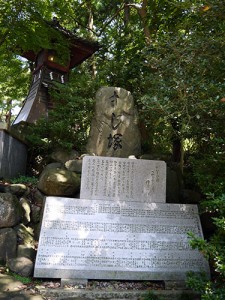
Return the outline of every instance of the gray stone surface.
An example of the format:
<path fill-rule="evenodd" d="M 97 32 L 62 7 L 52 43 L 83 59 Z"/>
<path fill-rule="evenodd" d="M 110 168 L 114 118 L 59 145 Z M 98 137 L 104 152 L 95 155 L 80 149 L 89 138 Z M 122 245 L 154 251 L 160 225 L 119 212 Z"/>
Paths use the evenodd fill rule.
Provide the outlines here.
<path fill-rule="evenodd" d="M 187 299 L 192 300 L 200 300 L 200 296 L 195 293 L 195 292 L 187 290 L 183 291 L 179 290 L 180 291 L 172 290 L 144 290 L 122 291 L 118 290 L 104 291 L 101 290 L 87 291 L 83 289 L 40 289 L 40 294 L 47 298 L 49 297 L 53 297 L 53 299 L 62 300 L 76 299 L 79 300 L 94 300 L 99 299 L 104 300 L 102 299 L 115 300 L 127 300 L 125 299 L 134 300 L 155 299 L 154 296 L 161 300 L 183 300 Z"/>
<path fill-rule="evenodd" d="M 27 291 L 22 290 L 23 283 L 17 280 L 13 277 L 5 274 L 0 274 L 0 300 L 40 300 L 44 299 L 65 300 L 71 299 L 82 300 L 98 299 L 119 300 L 123 300 L 127 299 L 132 300 L 138 300 L 147 298 L 149 290 L 119 290 L 115 289 L 111 290 L 107 289 L 103 290 L 93 289 L 95 290 L 82 289 L 60 288 L 43 288 L 42 284 L 41 286 L 36 285 L 35 287 L 37 292 L 35 296 L 33 289 L 27 289 Z M 162 300 L 179 300 L 183 299 L 200 300 L 200 296 L 199 296 L 192 291 L 184 289 L 186 290 L 152 290 L 151 293 L 158 296 Z"/>
<path fill-rule="evenodd" d="M 13 258 L 8 260 L 8 266 L 10 269 L 12 271 L 22 276 L 28 277 L 33 275 L 34 263 L 29 258 L 25 257 L 16 257 L 18 258 Z"/>
<path fill-rule="evenodd" d="M 28 226 L 23 225 L 25 224 L 20 223 L 20 224 L 14 227 L 14 229 L 16 232 L 19 239 L 22 244 L 28 247 L 34 247 L 34 232 L 33 228 L 32 228 Z"/>
<path fill-rule="evenodd" d="M 14 230 L 11 228 L 2 228 L 4 229 L 0 229 L 0 261 L 2 262 L 6 262 L 7 260 L 7 259 L 16 257 L 17 241 L 17 236 L 15 230 Z"/>
<path fill-rule="evenodd" d="M 68 160 L 65 164 L 66 169 L 67 169 L 76 173 L 79 173 L 80 174 L 82 170 L 82 159 L 78 159 L 74 160 Z"/>
<path fill-rule="evenodd" d="M 0 228 L 9 227 L 15 226 L 20 221 L 22 209 L 18 199 L 17 198 L 17 197 L 9 193 L 0 193 Z"/>
<path fill-rule="evenodd" d="M 52 160 L 57 161 L 55 162 L 63 163 L 63 164 L 67 161 L 73 159 L 77 159 L 75 158 L 79 157 L 79 153 L 78 152 L 74 150 L 70 151 L 69 152 L 62 149 L 56 149 L 50 156 Z"/>
<path fill-rule="evenodd" d="M 27 292 L 22 290 L 23 283 L 15 278 L 6 274 L 0 274 L 0 299 L 3 300 L 38 300 L 47 299 L 39 295 L 34 295 L 32 289 L 27 291 Z"/>
<path fill-rule="evenodd" d="M 26 173 L 27 155 L 27 149 L 26 145 L 17 139 L 11 136 L 9 132 L 5 130 L 0 130 L 0 171 L 1 177 L 8 178 L 13 178 Z"/>
<path fill-rule="evenodd" d="M 187 233 L 191 231 L 197 236 L 202 237 L 202 232 L 197 207 L 193 205 L 187 205 L 156 203 L 140 203 L 120 201 L 92 200 L 51 197 L 47 196 L 35 268 L 34 276 L 39 277 L 70 278 L 109 279 L 152 280 L 184 280 L 188 271 L 198 272 L 203 271 L 208 272 L 208 264 L 198 250 L 191 249 Z"/>
<path fill-rule="evenodd" d="M 87 199 L 119 200 L 145 202 L 166 202 L 166 163 L 163 161 L 157 161 L 121 158 L 109 157 L 85 156 L 83 159 L 83 163 L 81 183 L 81 189 L 80 198 Z"/>
<path fill-rule="evenodd" d="M 32 203 L 31 208 L 31 216 L 32 222 L 36 224 L 37 223 L 39 223 L 41 218 L 41 210 L 42 208 L 40 206 L 34 205 Z"/>
<path fill-rule="evenodd" d="M 30 202 L 27 198 L 23 197 L 21 199 L 20 197 L 20 202 L 23 212 L 23 216 L 22 221 L 24 225 L 27 225 L 31 220 L 30 216 L 31 210 L 31 206 Z"/>
<path fill-rule="evenodd" d="M 0 300 L 43 300 L 47 298 L 44 298 L 40 295 L 33 295 L 32 292 L 29 293 L 21 291 L 14 291 L 10 292 L 0 292 Z M 64 298 L 64 299 L 65 300 L 68 300 L 68 298 Z M 59 299 L 60 298 L 56 299 L 59 300 Z M 60 299 L 64 300 L 62 298 Z M 84 300 L 86 299 L 81 299 Z M 21 284 L 22 286 L 22 283 Z"/>
<path fill-rule="evenodd" d="M 18 245 L 17 252 L 17 257 L 24 257 L 28 258 L 33 261 L 34 261 L 36 256 L 36 252 L 32 247 L 28 247 L 24 245 Z"/>
<path fill-rule="evenodd" d="M 37 205 L 41 207 L 44 206 L 45 196 L 37 189 L 36 188 L 33 192 L 33 197 L 35 205 Z"/>
<path fill-rule="evenodd" d="M 87 145 L 87 153 L 94 154 L 100 156 L 127 157 L 130 155 L 141 155 L 141 138 L 138 126 L 138 122 L 137 111 L 134 106 L 134 101 L 130 92 L 118 87 L 103 87 L 96 93 L 96 98 L 95 115 L 92 121 L 90 133 Z"/>
<path fill-rule="evenodd" d="M 73 286 L 77 286 L 78 288 L 78 286 L 87 287 L 88 280 L 86 279 L 78 279 L 76 278 L 72 279 L 68 279 L 62 278 L 61 281 L 61 287 Z"/>
<path fill-rule="evenodd" d="M 6 185 L 5 191 L 9 193 L 13 194 L 19 197 L 20 196 L 24 195 L 25 193 L 29 193 L 29 189 L 26 185 L 22 184 L 11 184 L 7 186 Z"/>

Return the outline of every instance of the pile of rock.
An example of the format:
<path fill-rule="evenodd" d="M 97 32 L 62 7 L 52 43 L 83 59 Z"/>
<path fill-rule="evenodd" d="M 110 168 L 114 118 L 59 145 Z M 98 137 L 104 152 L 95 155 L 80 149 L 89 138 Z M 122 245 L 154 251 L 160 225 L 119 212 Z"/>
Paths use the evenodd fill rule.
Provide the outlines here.
<path fill-rule="evenodd" d="M 32 275 L 36 251 L 35 232 L 39 225 L 41 217 L 42 208 L 44 204 L 44 197 L 37 189 L 33 190 L 23 184 L 13 184 L 9 185 L 1 186 L 2 193 L 0 193 L 0 260 L 1 264 L 6 264 L 10 270 L 24 276 L 28 276 Z"/>
<path fill-rule="evenodd" d="M 52 162 L 45 167 L 39 177 L 38 188 L 40 191 L 46 195 L 55 196 L 59 196 L 74 197 L 78 196 L 80 188 L 80 184 L 81 180 L 80 179 L 82 167 L 82 159 L 76 151 L 72 151 L 68 153 L 62 150 L 56 150 L 50 157 Z"/>
<path fill-rule="evenodd" d="M 33 272 L 34 264 L 39 236 L 44 205 L 45 195 L 72 197 L 74 198 L 79 197 L 80 183 L 80 175 L 82 167 L 82 160 L 77 157 L 74 153 L 67 155 L 61 151 L 57 151 L 52 156 L 52 162 L 45 167 L 40 175 L 37 186 L 31 186 L 23 184 L 0 184 L 0 264 L 7 265 L 10 270 L 23 276 L 32 276 Z"/>
<path fill-rule="evenodd" d="M 10 270 L 24 276 L 32 276 L 36 252 L 40 231 L 42 217 L 45 199 L 45 196 L 58 196 L 75 198 L 79 198 L 81 172 L 82 168 L 82 156 L 75 152 L 68 153 L 59 150 L 51 154 L 51 163 L 44 167 L 40 175 L 37 186 L 18 184 L 14 184 L 0 185 L 0 263 L 8 266 Z M 172 203 L 192 203 L 199 202 L 194 200 L 193 193 L 189 195 L 188 190 L 183 189 L 182 178 L 177 169 L 169 165 L 167 169 L 167 202 Z M 143 159 L 155 159 L 152 157 L 142 156 Z M 185 197 L 180 194 L 186 191 Z"/>

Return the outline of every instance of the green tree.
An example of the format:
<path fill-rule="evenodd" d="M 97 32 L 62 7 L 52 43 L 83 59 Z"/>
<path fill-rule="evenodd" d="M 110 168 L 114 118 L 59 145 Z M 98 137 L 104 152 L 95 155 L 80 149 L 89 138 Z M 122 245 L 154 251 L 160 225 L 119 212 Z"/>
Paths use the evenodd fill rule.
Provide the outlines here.
<path fill-rule="evenodd" d="M 93 108 L 93 96 L 98 87 L 102 85 L 120 86 L 131 91 L 137 103 L 142 123 L 143 136 L 146 151 L 168 152 L 172 159 L 181 164 L 191 165 L 193 178 L 191 188 L 195 183 L 204 195 L 211 194 L 215 195 L 210 200 L 211 205 L 220 199 L 217 209 L 220 213 L 217 225 L 221 228 L 224 217 L 223 205 L 225 158 L 224 124 L 225 112 L 225 92 L 224 73 L 225 65 L 224 48 L 225 30 L 224 1 L 176 0 L 166 1 L 148 0 L 67 0 L 63 1 L 55 0 L 12 0 L 8 1 L 0 0 L 0 64 L 3 71 L 0 75 L 0 100 L 9 103 L 13 99 L 21 99 L 28 82 L 29 65 L 23 63 L 15 56 L 31 49 L 37 51 L 42 47 L 48 48 L 60 47 L 61 53 L 68 51 L 68 43 L 48 25 L 53 16 L 57 16 L 62 25 L 80 36 L 97 38 L 101 45 L 99 53 L 71 72 L 70 76 L 71 84 L 66 87 L 58 87 L 59 92 L 54 96 L 58 105 L 50 115 L 51 123 L 47 122 L 42 123 L 42 131 L 37 132 L 40 128 L 36 127 L 33 136 L 33 142 L 40 144 L 46 149 L 56 144 L 80 148 L 84 147 Z M 223 252 L 205 244 L 205 249 L 213 254 L 220 251 L 222 258 L 218 255 L 219 260 L 224 262 Z M 52 44 L 53 37 L 58 43 Z M 220 229 L 219 237 L 223 236 Z M 216 235 L 213 243 L 218 240 Z"/>
<path fill-rule="evenodd" d="M 0 103 L 3 110 L 5 106 L 8 108 L 14 99 L 21 101 L 25 98 L 28 87 L 29 76 L 32 77 L 29 72 L 33 70 L 33 65 L 22 61 L 20 55 L 29 50 L 32 50 L 37 53 L 42 48 L 53 49 L 57 49 L 59 53 L 67 55 L 69 50 L 68 45 L 68 41 L 58 32 L 52 28 L 50 22 L 54 16 L 58 16 L 62 25 L 73 31 L 77 28 L 78 34 L 82 36 L 86 28 L 79 25 L 84 21 L 84 15 L 82 19 L 79 10 L 84 5 L 78 1 L 59 1 L 37 0 L 32 1 L 28 0 L 12 0 L 8 1 L 0 0 L 0 63 L 2 71 L 0 75 L 1 82 L 0 87 Z"/>
<path fill-rule="evenodd" d="M 39 49 L 40 45 L 47 48 L 52 46 L 51 41 L 54 33 L 49 26 L 48 22 L 54 15 L 58 17 L 62 25 L 71 30 L 75 30 L 78 35 L 97 37 L 102 46 L 96 58 L 89 61 L 84 65 L 96 76 L 92 79 L 102 85 L 111 85 L 124 87 L 133 93 L 138 103 L 140 116 L 144 121 L 146 130 L 151 133 L 153 141 L 152 146 L 153 150 L 164 149 L 171 152 L 176 142 L 190 151 L 187 145 L 192 145 L 192 149 L 201 151 L 214 139 L 218 145 L 222 130 L 221 126 L 224 116 L 223 110 L 224 102 L 219 101 L 224 95 L 224 84 L 223 80 L 224 58 L 223 34 L 224 18 L 222 13 L 224 4 L 214 0 L 207 4 L 200 1 L 148 1 L 144 0 L 128 1 L 101 1 L 97 0 L 77 1 L 32 1 L 0 1 L 1 18 L 1 41 L 0 53 L 11 55 L 20 51 L 25 51 L 29 49 Z M 61 46 L 67 48 L 66 43 L 62 41 Z M 6 81 L 6 86 L 14 85 Z"/>
<path fill-rule="evenodd" d="M 36 150 L 46 155 L 56 148 L 63 148 L 67 150 L 75 149 L 78 151 L 85 151 L 85 147 L 91 120 L 93 113 L 93 100 L 96 90 L 100 87 L 92 79 L 91 74 L 81 67 L 73 71 L 73 75 L 70 81 L 67 85 L 55 84 L 50 90 L 51 97 L 54 99 L 54 109 L 50 110 L 49 113 L 48 118 L 41 118 L 35 125 L 31 124 L 28 128 L 26 136 L 27 141 L 31 143 L 31 147 L 33 151 Z"/>

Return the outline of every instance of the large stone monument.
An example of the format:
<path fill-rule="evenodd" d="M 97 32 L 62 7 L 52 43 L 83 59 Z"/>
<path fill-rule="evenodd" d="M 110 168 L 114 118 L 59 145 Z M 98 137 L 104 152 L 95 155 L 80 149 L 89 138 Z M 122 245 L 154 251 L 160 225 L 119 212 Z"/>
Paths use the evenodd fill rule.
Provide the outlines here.
<path fill-rule="evenodd" d="M 147 203 L 116 201 L 78 199 L 47 197 L 36 263 L 34 276 L 39 277 L 68 278 L 101 279 L 153 280 L 184 280 L 188 271 L 209 273 L 207 263 L 199 251 L 190 248 L 187 232 L 192 232 L 202 238 L 201 226 L 196 205 L 186 205 L 158 203 Z"/>
<path fill-rule="evenodd" d="M 160 280 L 185 280 L 187 272 L 204 272 L 209 275 L 208 265 L 202 254 L 197 250 L 191 249 L 188 237 L 188 232 L 192 232 L 199 237 L 203 237 L 198 212 L 197 205 L 169 204 L 165 203 L 165 186 L 166 182 L 165 163 L 158 161 L 148 161 L 90 156 L 85 158 L 83 166 L 82 179 L 81 199 L 77 199 L 53 197 L 47 197 L 45 207 L 34 275 L 36 277 L 95 279 Z"/>
<path fill-rule="evenodd" d="M 90 154 L 94 154 L 99 156 L 120 157 L 128 158 L 131 154 L 136 156 L 141 154 L 141 140 L 138 125 L 137 111 L 134 106 L 134 101 L 131 93 L 122 88 L 114 87 L 103 87 L 97 92 L 96 97 L 95 115 L 92 121 L 90 133 L 87 145 L 87 152 Z"/>

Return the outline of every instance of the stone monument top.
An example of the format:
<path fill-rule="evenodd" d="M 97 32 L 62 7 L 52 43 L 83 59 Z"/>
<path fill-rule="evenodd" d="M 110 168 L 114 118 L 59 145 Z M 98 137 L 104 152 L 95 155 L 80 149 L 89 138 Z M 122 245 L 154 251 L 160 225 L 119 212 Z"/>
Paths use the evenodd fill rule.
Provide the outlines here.
<path fill-rule="evenodd" d="M 137 111 L 134 106 L 134 101 L 130 92 L 118 87 L 103 87 L 96 93 L 96 98 L 95 115 L 92 121 L 90 133 L 87 145 L 87 153 L 94 154 L 100 156 L 128 157 L 131 155 L 140 155 L 141 151 L 141 140 L 138 123 Z"/>

